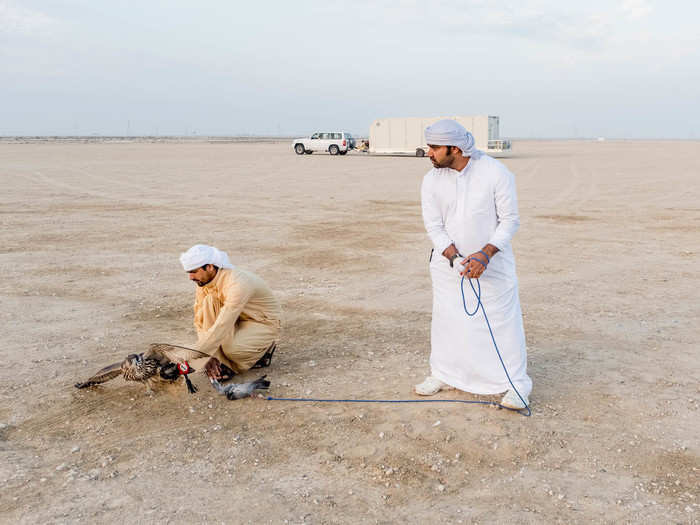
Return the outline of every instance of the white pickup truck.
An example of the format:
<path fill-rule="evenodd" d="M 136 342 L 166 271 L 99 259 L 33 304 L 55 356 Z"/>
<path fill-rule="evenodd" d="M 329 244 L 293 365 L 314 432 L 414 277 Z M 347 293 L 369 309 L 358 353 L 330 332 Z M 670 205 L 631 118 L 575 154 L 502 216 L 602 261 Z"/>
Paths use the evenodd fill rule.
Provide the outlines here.
<path fill-rule="evenodd" d="M 355 140 L 350 133 L 344 132 L 320 132 L 314 134 L 309 137 L 295 139 L 292 144 L 294 150 L 298 155 L 309 154 L 316 152 L 327 152 L 331 155 L 344 155 L 355 147 Z"/>

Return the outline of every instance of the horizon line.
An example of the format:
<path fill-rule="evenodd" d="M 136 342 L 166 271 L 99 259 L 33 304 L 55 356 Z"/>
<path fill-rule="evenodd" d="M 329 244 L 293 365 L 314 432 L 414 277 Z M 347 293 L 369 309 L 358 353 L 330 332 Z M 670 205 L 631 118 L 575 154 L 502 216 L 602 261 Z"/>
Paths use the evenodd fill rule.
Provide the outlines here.
<path fill-rule="evenodd" d="M 241 140 L 250 139 L 273 140 L 290 140 L 298 137 L 305 136 L 305 134 L 283 135 L 265 134 L 201 135 L 180 135 L 176 134 L 160 135 L 99 135 L 95 134 L 87 135 L 44 135 L 38 134 L 4 135 L 0 134 L 0 140 L 48 140 L 52 139 L 95 140 L 105 139 L 130 141 L 139 140 L 189 140 L 193 141 L 202 140 Z M 522 141 L 533 140 L 573 141 L 577 140 L 608 141 L 614 140 L 635 141 L 698 141 L 700 138 L 682 137 L 636 137 L 614 136 L 516 136 L 512 137 L 502 137 L 501 140 L 518 140 Z M 356 138 L 369 139 L 365 135 L 356 134 Z"/>

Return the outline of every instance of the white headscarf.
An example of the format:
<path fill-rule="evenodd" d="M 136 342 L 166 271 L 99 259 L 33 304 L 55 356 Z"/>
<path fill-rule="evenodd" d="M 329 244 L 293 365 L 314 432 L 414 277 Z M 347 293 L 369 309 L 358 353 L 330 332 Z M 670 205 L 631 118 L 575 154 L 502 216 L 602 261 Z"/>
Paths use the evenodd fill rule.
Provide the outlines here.
<path fill-rule="evenodd" d="M 220 268 L 233 268 L 227 253 L 219 250 L 212 246 L 199 244 L 192 247 L 180 256 L 180 261 L 185 271 L 191 271 L 208 264 L 214 265 Z"/>
<path fill-rule="evenodd" d="M 456 146 L 461 150 L 464 157 L 470 157 L 478 155 L 478 151 L 475 147 L 475 143 L 473 135 L 457 122 L 451 119 L 443 119 L 425 128 L 426 145 L 437 145 Z"/>

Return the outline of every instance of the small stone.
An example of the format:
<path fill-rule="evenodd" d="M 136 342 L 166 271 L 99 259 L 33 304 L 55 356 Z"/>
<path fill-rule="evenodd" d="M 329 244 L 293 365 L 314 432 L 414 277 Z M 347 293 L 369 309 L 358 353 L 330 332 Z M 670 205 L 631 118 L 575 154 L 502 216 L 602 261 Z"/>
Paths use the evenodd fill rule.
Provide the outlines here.
<path fill-rule="evenodd" d="M 72 453 L 76 453 L 80 451 L 80 447 L 76 445 L 72 447 L 70 452 Z"/>
<path fill-rule="evenodd" d="M 385 437 L 385 433 L 384 432 L 380 432 L 379 434 L 379 438 L 382 439 Z"/>
<path fill-rule="evenodd" d="M 55 470 L 58 471 L 62 471 L 66 469 L 66 464 L 64 463 L 59 465 L 58 465 Z"/>
<path fill-rule="evenodd" d="M 432 426 L 435 427 L 439 426 L 441 423 L 441 421 L 439 420 L 435 422 L 435 424 L 434 422 Z"/>
<path fill-rule="evenodd" d="M 437 490 L 440 492 L 444 492 L 445 488 L 446 487 L 442 484 L 440 484 L 437 486 Z"/>

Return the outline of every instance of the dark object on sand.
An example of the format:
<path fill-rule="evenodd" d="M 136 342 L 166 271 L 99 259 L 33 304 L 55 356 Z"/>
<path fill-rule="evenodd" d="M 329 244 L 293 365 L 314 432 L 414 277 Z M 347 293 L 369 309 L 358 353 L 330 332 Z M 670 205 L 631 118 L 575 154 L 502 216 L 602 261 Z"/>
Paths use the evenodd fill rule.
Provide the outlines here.
<path fill-rule="evenodd" d="M 276 349 L 276 344 L 277 343 L 273 342 L 262 357 L 251 367 L 255 369 L 269 367 L 271 363 L 273 355 Z"/>
<path fill-rule="evenodd" d="M 229 400 L 233 400 L 248 397 L 256 390 L 268 390 L 271 381 L 265 380 L 266 375 L 263 376 L 251 382 L 243 383 L 231 383 L 227 385 L 222 385 L 215 379 L 210 379 L 213 386 L 220 394 L 226 395 Z"/>

